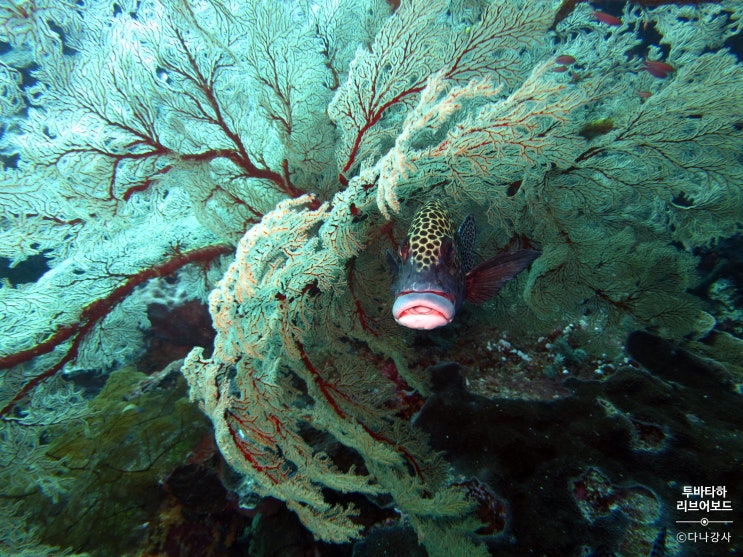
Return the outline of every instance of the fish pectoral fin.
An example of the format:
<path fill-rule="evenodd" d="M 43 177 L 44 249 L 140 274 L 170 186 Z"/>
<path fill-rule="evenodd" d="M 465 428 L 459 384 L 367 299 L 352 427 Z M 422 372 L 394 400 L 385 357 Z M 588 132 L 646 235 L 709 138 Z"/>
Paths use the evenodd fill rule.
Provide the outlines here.
<path fill-rule="evenodd" d="M 535 259 L 541 255 L 541 251 L 531 250 L 521 250 L 514 252 L 503 253 L 485 261 L 474 268 L 466 274 L 466 300 L 475 304 L 481 304 L 493 297 L 501 289 L 503 285 L 529 266 Z"/>
<path fill-rule="evenodd" d="M 393 253 L 388 249 L 386 251 L 386 259 L 389 266 L 395 278 L 396 278 L 399 273 L 399 265 L 397 260 Z"/>

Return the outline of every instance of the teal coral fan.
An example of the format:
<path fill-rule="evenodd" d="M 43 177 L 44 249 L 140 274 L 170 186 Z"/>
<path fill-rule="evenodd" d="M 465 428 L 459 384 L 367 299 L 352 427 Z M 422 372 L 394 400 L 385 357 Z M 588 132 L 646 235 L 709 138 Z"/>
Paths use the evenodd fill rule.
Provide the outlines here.
<path fill-rule="evenodd" d="M 14 2 L 0 9 L 0 38 L 12 47 L 1 59 L 4 170 L 0 179 L 0 254 L 14 264 L 43 253 L 51 268 L 37 282 L 0 288 L 0 366 L 5 369 L 0 387 L 4 434 L 13 437 L 18 416 L 42 427 L 58 410 L 33 404 L 34 388 L 63 371 L 110 370 L 142 355 L 147 305 L 156 299 L 203 299 L 222 275 L 209 300 L 217 335 L 213 355 L 195 348 L 183 367 L 192 395 L 212 421 L 222 454 L 244 478 L 243 490 L 285 500 L 317 537 L 339 543 L 361 535 L 354 508 L 328 498 L 328 491 L 390 497 L 414 527 L 431 555 L 486 555 L 471 535 L 480 527 L 472 499 L 456 484 L 442 455 L 428 449 L 426 436 L 410 424 L 395 392 L 401 383 L 425 396 L 430 390 L 410 337 L 392 322 L 383 251 L 401 230 L 414 209 L 436 195 L 462 216 L 471 209 L 490 226 L 488 246 L 510 248 L 526 241 L 543 252 L 522 284 L 530 328 L 547 330 L 567 317 L 580 317 L 595 334 L 641 326 L 673 339 L 702 336 L 715 326 L 714 318 L 688 290 L 696 282 L 694 250 L 736 233 L 742 225 L 743 65 L 724 45 L 740 31 L 742 12 L 736 1 L 649 9 L 628 5 L 611 25 L 584 2 L 565 12 L 556 1 L 405 0 L 394 10 L 382 0 L 268 2 L 171 1 L 64 3 L 40 0 Z M 345 462 L 335 462 L 317 438 L 346 447 Z M 643 27 L 655 29 L 659 44 L 643 42 Z M 379 371 L 393 367 L 400 381 L 391 381 Z"/>

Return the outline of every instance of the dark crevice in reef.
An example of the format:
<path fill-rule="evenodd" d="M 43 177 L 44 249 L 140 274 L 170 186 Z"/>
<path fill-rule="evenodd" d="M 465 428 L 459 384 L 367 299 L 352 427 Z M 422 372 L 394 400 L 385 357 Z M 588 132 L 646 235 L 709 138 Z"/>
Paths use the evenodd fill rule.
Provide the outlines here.
<path fill-rule="evenodd" d="M 484 398 L 466 391 L 457 364 L 444 364 L 431 368 L 434 391 L 415 422 L 431 435 L 432 448 L 444 451 L 457 472 L 466 477 L 477 477 L 507 502 L 509 518 L 505 533 L 489 542 L 499 557 L 534 555 L 575 555 L 604 546 L 615 552 L 627 550 L 627 543 L 649 547 L 655 533 L 665 526 L 671 534 L 678 529 L 674 521 L 689 518 L 675 508 L 685 486 L 727 486 L 729 499 L 738 498 L 743 458 L 741 398 L 726 370 L 647 333 L 632 333 L 627 344 L 628 353 L 644 367 L 627 365 L 603 381 L 566 380 L 572 396 L 547 402 Z M 731 542 L 715 549 L 706 544 L 684 546 L 684 556 L 730 554 Z M 732 540 L 741 539 L 743 524 L 731 527 Z M 594 485 L 585 487 L 589 477 Z"/>

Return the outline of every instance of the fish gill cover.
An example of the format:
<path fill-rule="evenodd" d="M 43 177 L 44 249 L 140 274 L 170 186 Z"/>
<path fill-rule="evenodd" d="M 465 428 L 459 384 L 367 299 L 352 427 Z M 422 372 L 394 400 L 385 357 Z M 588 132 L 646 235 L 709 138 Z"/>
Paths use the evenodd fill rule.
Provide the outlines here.
<path fill-rule="evenodd" d="M 743 25 L 739 1 L 651 8 L 628 4 L 619 17 L 605 16 L 587 3 L 536 1 L 404 0 L 395 8 L 380 0 L 279 1 L 94 1 L 14 0 L 0 5 L 2 150 L 4 167 L 0 179 L 0 254 L 13 266 L 43 254 L 50 269 L 33 282 L 0 286 L 0 403 L 5 516 L 26 516 L 17 499 L 36 489 L 55 501 L 67 495 L 66 461 L 45 452 L 54 425 L 82 421 L 91 411 L 78 386 L 62 378 L 87 370 L 109 371 L 135 362 L 145 349 L 149 303 L 208 299 L 217 335 L 212 353 L 195 347 L 182 366 L 192 397 L 212 421 L 221 453 L 244 480 L 240 490 L 284 500 L 318 539 L 345 542 L 362 534 L 355 506 L 336 502 L 333 491 L 394 501 L 431 555 L 487 555 L 487 549 L 470 535 L 480 527 L 476 503 L 399 405 L 400 386 L 426 396 L 431 391 L 420 353 L 410 345 L 415 334 L 394 324 L 384 252 L 404 233 L 415 209 L 436 196 L 460 219 L 473 210 L 484 235 L 477 249 L 491 255 L 503 248 L 532 247 L 543 253 L 505 301 L 485 307 L 482 319 L 540 333 L 575 318 L 583 319 L 601 352 L 603 338 L 641 327 L 670 339 L 697 338 L 714 328 L 715 319 L 689 290 L 697 282 L 695 250 L 737 233 L 743 223 L 743 65 L 726 47 Z M 38 531 L 23 539 L 4 534 L 2 543 L 32 543 Z M 340 459 L 323 449 L 331 441 L 344 448 Z"/>

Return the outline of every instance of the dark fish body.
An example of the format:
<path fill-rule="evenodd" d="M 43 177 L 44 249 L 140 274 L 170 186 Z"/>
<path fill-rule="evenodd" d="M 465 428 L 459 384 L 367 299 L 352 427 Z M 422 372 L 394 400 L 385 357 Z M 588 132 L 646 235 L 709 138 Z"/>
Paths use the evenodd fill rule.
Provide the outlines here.
<path fill-rule="evenodd" d="M 475 223 L 472 214 L 466 217 L 459 228 L 455 229 L 451 215 L 440 202 L 435 200 L 427 203 L 415 214 L 406 238 L 400 247 L 397 260 L 392 259 L 391 264 L 397 276 L 393 289 L 395 300 L 393 307 L 393 316 L 400 325 L 416 329 L 432 329 L 450 323 L 465 300 L 480 304 L 493 297 L 506 282 L 528 267 L 530 263 L 540 255 L 540 251 L 524 250 L 500 254 L 474 267 L 473 249 L 476 233 Z"/>

